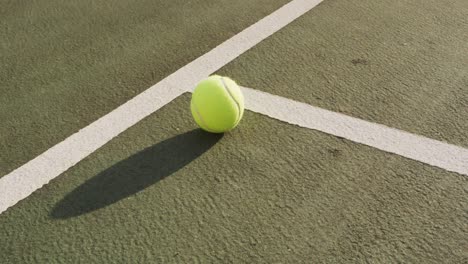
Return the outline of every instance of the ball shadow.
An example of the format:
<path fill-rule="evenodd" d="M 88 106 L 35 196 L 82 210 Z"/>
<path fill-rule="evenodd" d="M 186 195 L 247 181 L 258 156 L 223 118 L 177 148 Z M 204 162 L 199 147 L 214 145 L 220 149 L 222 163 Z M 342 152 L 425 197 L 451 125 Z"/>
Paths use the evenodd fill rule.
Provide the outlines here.
<path fill-rule="evenodd" d="M 172 174 L 185 166 L 208 150 L 213 146 L 222 138 L 222 134 L 211 134 L 197 129 L 176 136 L 163 141 L 153 146 L 147 148 L 126 159 L 119 162 L 93 177 L 75 189 L 56 204 L 49 215 L 53 218 L 60 219 L 64 219 L 85 214 L 110 205 L 139 192 L 157 182 Z"/>

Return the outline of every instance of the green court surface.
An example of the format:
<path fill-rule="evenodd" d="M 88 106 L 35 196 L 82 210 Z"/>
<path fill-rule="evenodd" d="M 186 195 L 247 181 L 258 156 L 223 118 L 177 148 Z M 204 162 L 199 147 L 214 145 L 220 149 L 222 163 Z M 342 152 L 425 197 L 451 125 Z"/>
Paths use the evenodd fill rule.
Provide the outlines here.
<path fill-rule="evenodd" d="M 363 122 L 353 122 L 371 140 L 355 142 L 378 142 L 375 149 L 334 135 L 343 135 L 330 128 L 332 135 L 296 126 L 247 110 L 238 128 L 222 135 L 208 133 L 198 129 L 190 114 L 190 94 L 184 94 L 118 135 L 121 130 L 115 119 L 104 123 L 112 134 L 84 133 L 91 143 L 81 148 L 51 151 L 53 155 L 40 157 L 35 165 L 9 173 L 110 112 L 169 75 L 284 5 L 289 0 L 203 0 L 21 1 L 0 0 L 0 263 L 389 263 L 466 263 L 468 259 L 468 177 L 462 175 L 423 163 L 379 150 L 388 144 L 427 147 L 428 151 L 410 157 L 432 164 L 430 147 L 461 153 L 450 166 L 467 155 L 468 139 L 468 0 L 326 0 L 216 72 L 231 77 L 240 85 L 456 145 L 460 148 L 423 140 L 419 137 L 403 137 L 397 143 L 383 137 L 401 133 Z M 36 192 L 14 204 L 26 192 L 29 186 Z M 323 127 L 340 119 L 331 113 Z M 296 121 L 284 110 L 277 118 Z M 117 136 L 90 155 L 88 150 Z M 71 168 L 62 164 L 87 156 Z M 266 106 L 282 108 L 281 104 L 265 102 Z M 67 170 L 39 189 L 43 182 Z M 68 150 L 73 153 L 66 157 L 57 157 Z M 247 90 L 252 97 L 261 94 Z M 260 100 L 246 100 L 261 105 Z M 116 116 L 125 119 L 123 111 Z"/>
<path fill-rule="evenodd" d="M 466 188 L 468 183 L 465 177 L 315 131 L 299 128 L 247 111 L 239 128 L 223 136 L 205 133 L 195 127 L 189 112 L 189 97 L 187 93 L 131 128 L 71 169 L 0 216 L 0 249 L 3 263 L 62 263 L 66 262 L 109 263 L 121 262 L 202 263 L 308 263 L 312 262 L 429 263 L 460 263 L 468 257 L 466 249 Z"/>
<path fill-rule="evenodd" d="M 435 0 L 400 0 L 384 1 L 362 0 L 327 0 L 220 70 L 220 74 L 234 76 L 241 84 L 349 115 L 462 146 L 468 147 L 468 0 L 439 1 Z"/>
<path fill-rule="evenodd" d="M 120 105 L 186 64 L 207 52 L 219 44 L 288 2 L 287 0 L 230 0 L 187 1 L 183 0 L 167 1 L 160 0 L 126 1 L 18 1 L 0 0 L 0 122 L 0 177 L 33 158 L 77 131 Z"/>

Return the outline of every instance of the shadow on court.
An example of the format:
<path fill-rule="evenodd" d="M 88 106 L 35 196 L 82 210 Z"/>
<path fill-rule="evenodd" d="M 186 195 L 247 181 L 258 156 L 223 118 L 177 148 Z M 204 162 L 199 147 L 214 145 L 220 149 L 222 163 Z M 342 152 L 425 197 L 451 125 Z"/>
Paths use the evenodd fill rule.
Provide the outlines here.
<path fill-rule="evenodd" d="M 110 205 L 134 194 L 154 184 L 182 168 L 211 148 L 222 138 L 222 134 L 212 134 L 196 129 L 168 139 L 145 149 L 128 158 L 117 163 L 87 181 L 75 189 L 55 205 L 50 214 L 51 218 L 63 219 L 81 215 Z"/>

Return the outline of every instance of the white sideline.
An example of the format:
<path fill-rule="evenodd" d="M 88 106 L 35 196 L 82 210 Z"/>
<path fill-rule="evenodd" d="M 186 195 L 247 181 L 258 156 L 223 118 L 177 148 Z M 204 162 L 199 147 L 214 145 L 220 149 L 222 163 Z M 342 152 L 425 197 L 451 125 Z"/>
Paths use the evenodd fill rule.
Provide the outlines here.
<path fill-rule="evenodd" d="M 319 4 L 322 0 L 294 0 L 239 33 L 202 56 L 196 59 L 169 76 L 111 112 L 56 145 L 40 155 L 0 179 L 0 214 L 44 185 L 95 151 L 116 136 L 183 93 L 190 90 L 198 81 L 211 74 L 266 38 L 282 28 Z"/>
<path fill-rule="evenodd" d="M 369 146 L 450 171 L 460 173 L 468 176 L 468 149 L 446 143 L 385 126 L 316 107 L 289 99 L 248 88 L 243 88 L 243 92 L 246 100 L 246 108 L 252 111 L 292 124 L 302 127 L 316 130 Z"/>

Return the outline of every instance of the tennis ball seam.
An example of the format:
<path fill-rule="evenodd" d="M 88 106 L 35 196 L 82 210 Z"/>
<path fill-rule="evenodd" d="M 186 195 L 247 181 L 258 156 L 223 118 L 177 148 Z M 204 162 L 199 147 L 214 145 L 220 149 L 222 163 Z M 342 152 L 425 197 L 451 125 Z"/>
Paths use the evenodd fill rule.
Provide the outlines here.
<path fill-rule="evenodd" d="M 223 87 L 224 87 L 228 94 L 230 98 L 234 101 L 236 106 L 237 106 L 238 111 L 236 120 L 236 124 L 239 121 L 241 113 L 241 108 L 239 103 L 232 94 L 228 86 L 225 82 L 223 78 L 224 77 L 220 77 L 221 82 Z"/>
<path fill-rule="evenodd" d="M 192 102 L 193 108 L 195 111 L 195 112 L 199 119 L 202 124 L 203 127 L 207 130 L 211 132 L 215 130 L 212 129 L 208 126 L 207 125 L 199 111 L 198 108 L 194 102 Z"/>

